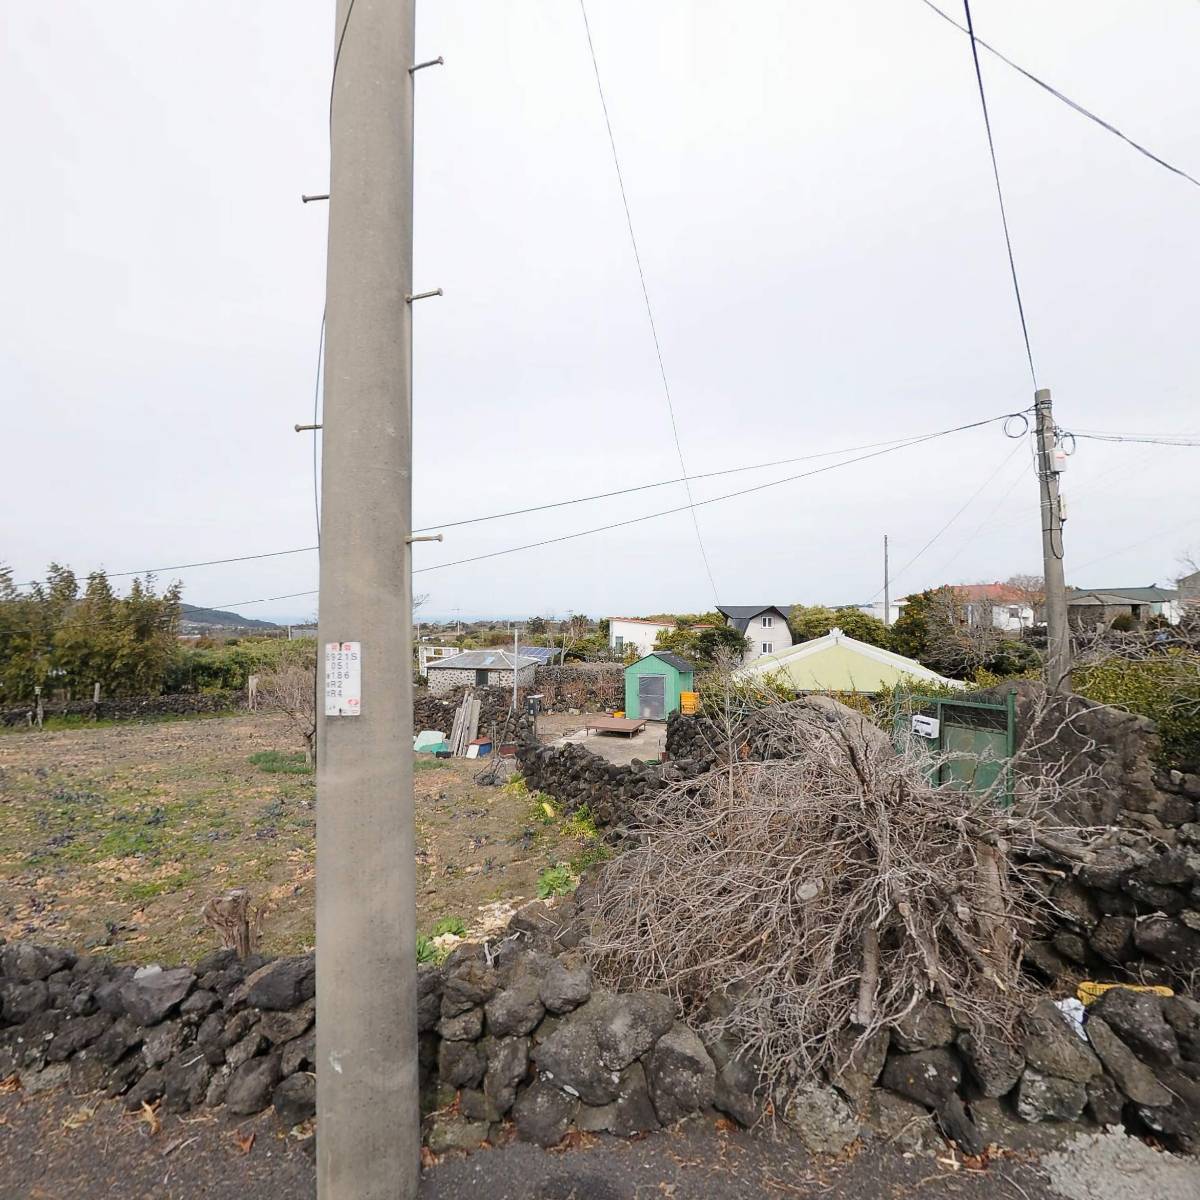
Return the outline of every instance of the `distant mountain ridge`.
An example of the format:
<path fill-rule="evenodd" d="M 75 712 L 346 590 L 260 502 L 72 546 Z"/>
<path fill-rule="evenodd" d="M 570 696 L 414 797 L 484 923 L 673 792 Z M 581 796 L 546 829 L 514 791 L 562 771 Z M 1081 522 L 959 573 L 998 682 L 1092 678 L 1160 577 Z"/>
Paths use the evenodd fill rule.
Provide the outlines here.
<path fill-rule="evenodd" d="M 281 627 L 272 622 L 244 617 L 234 612 L 181 604 L 180 626 L 183 632 L 195 632 L 206 629 L 277 629 Z"/>

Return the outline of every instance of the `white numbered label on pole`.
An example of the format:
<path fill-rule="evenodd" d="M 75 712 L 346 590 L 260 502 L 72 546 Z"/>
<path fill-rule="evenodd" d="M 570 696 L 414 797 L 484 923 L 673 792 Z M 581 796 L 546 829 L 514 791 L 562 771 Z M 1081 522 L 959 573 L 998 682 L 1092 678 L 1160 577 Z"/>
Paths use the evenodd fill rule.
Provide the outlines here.
<path fill-rule="evenodd" d="M 358 716 L 361 712 L 361 643 L 356 641 L 327 643 L 325 647 L 325 716 Z"/>

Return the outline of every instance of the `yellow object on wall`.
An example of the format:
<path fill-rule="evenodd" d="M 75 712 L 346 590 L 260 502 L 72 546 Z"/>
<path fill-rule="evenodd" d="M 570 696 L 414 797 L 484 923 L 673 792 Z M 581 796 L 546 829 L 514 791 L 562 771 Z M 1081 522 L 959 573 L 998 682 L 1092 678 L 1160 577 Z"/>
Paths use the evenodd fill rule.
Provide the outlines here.
<path fill-rule="evenodd" d="M 693 715 L 698 712 L 700 704 L 700 697 L 698 692 L 692 691 L 680 691 L 680 704 L 681 712 L 686 715 Z"/>
<path fill-rule="evenodd" d="M 1087 1007 L 1107 991 L 1117 987 L 1139 992 L 1147 992 L 1166 997 L 1170 997 L 1174 995 L 1173 989 L 1163 985 L 1143 985 L 1102 983 L 1086 981 L 1079 984 L 1077 991 L 1077 998 Z"/>

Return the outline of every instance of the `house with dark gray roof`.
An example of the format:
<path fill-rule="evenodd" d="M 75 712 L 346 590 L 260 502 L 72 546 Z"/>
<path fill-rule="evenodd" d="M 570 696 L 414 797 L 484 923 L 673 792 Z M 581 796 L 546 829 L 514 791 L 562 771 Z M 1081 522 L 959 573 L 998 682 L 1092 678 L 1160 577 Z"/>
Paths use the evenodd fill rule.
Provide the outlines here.
<path fill-rule="evenodd" d="M 1182 616 L 1183 607 L 1177 590 L 1152 585 L 1148 587 L 1128 587 L 1085 589 L 1067 588 L 1067 603 L 1069 623 L 1076 628 L 1091 630 L 1102 629 L 1110 625 L 1118 617 L 1128 617 L 1134 626 L 1140 628 L 1153 617 L 1162 617 L 1171 624 L 1177 624 Z"/>
<path fill-rule="evenodd" d="M 792 647 L 793 641 L 787 621 L 788 610 L 787 606 L 730 606 L 718 605 L 717 609 L 726 619 L 726 624 L 736 629 L 746 637 L 746 646 L 741 663 L 746 664 L 766 655 L 777 654 Z"/>

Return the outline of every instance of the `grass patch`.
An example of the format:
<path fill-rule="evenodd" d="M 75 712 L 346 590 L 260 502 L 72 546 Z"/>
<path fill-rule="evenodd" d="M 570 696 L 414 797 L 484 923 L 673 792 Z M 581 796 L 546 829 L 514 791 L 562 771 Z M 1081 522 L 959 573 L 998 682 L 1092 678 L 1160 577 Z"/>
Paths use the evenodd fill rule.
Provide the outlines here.
<path fill-rule="evenodd" d="M 579 876 L 589 867 L 608 860 L 612 857 L 612 849 L 598 841 L 587 846 L 578 854 L 571 859 L 569 865 L 570 870 L 574 875 Z"/>
<path fill-rule="evenodd" d="M 414 759 L 413 771 L 439 770 L 448 768 L 451 765 L 449 760 L 436 758 L 431 756 Z"/>
<path fill-rule="evenodd" d="M 416 959 L 418 964 L 425 963 L 439 964 L 445 960 L 453 946 L 449 943 L 438 945 L 436 940 L 450 934 L 456 939 L 464 938 L 468 929 L 462 918 L 455 916 L 446 916 L 436 922 L 430 934 L 419 934 L 416 940 Z"/>
<path fill-rule="evenodd" d="M 307 763 L 303 752 L 285 752 L 274 750 L 269 750 L 250 755 L 248 761 L 266 773 L 300 774 L 307 775 L 313 773 L 313 767 Z"/>

